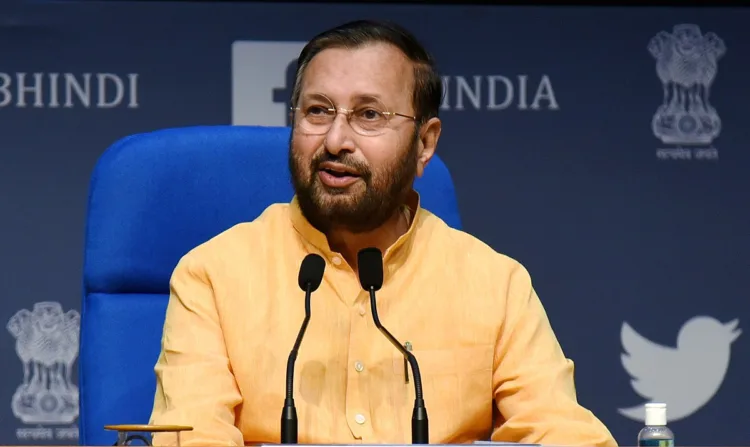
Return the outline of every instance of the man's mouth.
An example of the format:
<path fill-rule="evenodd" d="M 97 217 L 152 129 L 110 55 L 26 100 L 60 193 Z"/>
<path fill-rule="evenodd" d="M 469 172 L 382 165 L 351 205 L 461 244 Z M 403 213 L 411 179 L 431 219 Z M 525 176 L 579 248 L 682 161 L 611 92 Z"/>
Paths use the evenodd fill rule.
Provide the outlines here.
<path fill-rule="evenodd" d="M 323 184 L 328 187 L 333 188 L 346 188 L 359 181 L 360 175 L 354 170 L 344 165 L 335 164 L 327 162 L 318 167 L 318 174 Z"/>
<path fill-rule="evenodd" d="M 319 168 L 320 171 L 331 175 L 338 178 L 345 177 L 359 177 L 360 175 L 353 169 L 347 166 L 338 164 L 339 163 L 324 162 Z"/>
<path fill-rule="evenodd" d="M 323 168 L 325 169 L 321 169 L 321 171 L 331 175 L 338 178 L 349 177 L 358 177 L 358 175 L 353 173 L 331 169 L 327 169 Z"/>

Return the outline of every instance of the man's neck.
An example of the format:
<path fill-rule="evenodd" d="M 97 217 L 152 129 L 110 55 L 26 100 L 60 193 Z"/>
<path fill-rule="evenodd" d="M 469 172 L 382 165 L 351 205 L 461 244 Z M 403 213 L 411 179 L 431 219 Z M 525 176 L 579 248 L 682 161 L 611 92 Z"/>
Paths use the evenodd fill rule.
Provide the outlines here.
<path fill-rule="evenodd" d="M 326 235 L 329 246 L 332 250 L 341 254 L 352 268 L 357 272 L 357 254 L 361 249 L 371 247 L 376 247 L 383 253 L 399 239 L 403 235 L 409 230 L 411 220 L 405 207 L 400 207 L 383 225 L 372 231 L 364 233 L 352 233 L 342 229 L 334 228 Z"/>

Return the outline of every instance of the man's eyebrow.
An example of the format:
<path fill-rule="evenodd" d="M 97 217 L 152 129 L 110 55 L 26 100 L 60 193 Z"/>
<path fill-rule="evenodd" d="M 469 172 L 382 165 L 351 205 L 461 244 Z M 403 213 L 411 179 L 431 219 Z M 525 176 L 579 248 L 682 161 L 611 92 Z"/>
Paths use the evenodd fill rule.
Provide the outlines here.
<path fill-rule="evenodd" d="M 322 99 L 331 101 L 328 97 L 321 93 L 314 92 L 312 93 L 307 93 L 302 95 L 301 98 L 308 99 Z"/>
<path fill-rule="evenodd" d="M 354 98 L 356 101 L 365 102 L 370 102 L 375 101 L 382 102 L 382 98 L 381 95 L 377 94 L 373 94 L 367 93 L 368 94 L 363 94 L 355 95 Z"/>
<path fill-rule="evenodd" d="M 384 104 L 384 101 L 381 95 L 377 93 L 363 93 L 359 94 L 356 94 L 351 97 L 351 104 L 371 103 L 376 102 L 380 104 Z M 309 100 L 313 99 L 331 101 L 329 102 L 333 103 L 332 99 L 324 94 L 319 92 L 309 92 L 301 95 L 300 99 L 305 99 Z"/>

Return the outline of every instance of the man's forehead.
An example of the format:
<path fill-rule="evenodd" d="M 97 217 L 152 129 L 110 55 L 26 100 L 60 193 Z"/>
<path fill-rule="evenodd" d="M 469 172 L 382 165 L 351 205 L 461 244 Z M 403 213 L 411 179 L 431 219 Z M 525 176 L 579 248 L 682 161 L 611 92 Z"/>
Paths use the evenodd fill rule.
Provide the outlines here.
<path fill-rule="evenodd" d="M 413 72 L 410 61 L 396 47 L 386 44 L 372 44 L 356 48 L 331 48 L 322 51 L 313 58 L 306 69 L 302 85 L 302 95 L 318 94 L 327 96 L 332 99 L 358 101 L 368 100 L 391 101 L 397 100 L 402 96 L 410 100 Z"/>

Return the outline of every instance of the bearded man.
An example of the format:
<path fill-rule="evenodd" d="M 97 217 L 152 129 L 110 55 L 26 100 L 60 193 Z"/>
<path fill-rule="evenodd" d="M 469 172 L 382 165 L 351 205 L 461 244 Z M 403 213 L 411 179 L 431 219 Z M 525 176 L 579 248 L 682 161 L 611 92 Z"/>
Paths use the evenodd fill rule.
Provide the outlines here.
<path fill-rule="evenodd" d="M 173 272 L 160 357 L 156 366 L 157 386 L 151 424 L 189 424 L 194 430 L 182 434 L 181 445 L 236 445 L 279 442 L 287 358 L 305 314 L 297 278 L 300 263 L 311 252 L 320 255 L 327 264 L 322 282 L 312 299 L 312 315 L 297 362 L 294 393 L 298 415 L 299 444 L 410 444 L 413 389 L 400 352 L 377 330 L 368 312 L 369 297 L 358 281 L 357 252 L 371 246 L 383 252 L 384 282 L 377 295 L 380 320 L 400 340 L 408 344 L 419 363 L 430 424 L 429 443 L 464 443 L 480 440 L 609 447 L 617 445 L 606 427 L 576 400 L 572 363 L 563 354 L 527 272 L 518 262 L 497 252 L 470 234 L 453 229 L 423 207 L 412 185 L 416 176 L 421 176 L 436 150 L 442 125 L 438 116 L 443 86 L 430 55 L 406 29 L 388 23 L 357 20 L 314 36 L 300 54 L 293 93 L 289 166 L 295 194 L 290 203 L 270 205 L 256 220 L 235 226 L 185 254 Z M 175 444 L 175 434 L 154 434 L 153 445 Z"/>

